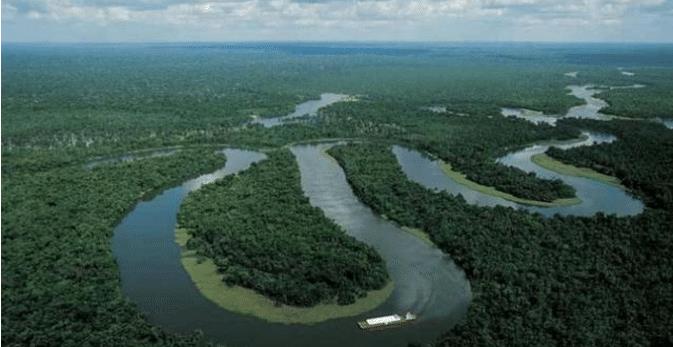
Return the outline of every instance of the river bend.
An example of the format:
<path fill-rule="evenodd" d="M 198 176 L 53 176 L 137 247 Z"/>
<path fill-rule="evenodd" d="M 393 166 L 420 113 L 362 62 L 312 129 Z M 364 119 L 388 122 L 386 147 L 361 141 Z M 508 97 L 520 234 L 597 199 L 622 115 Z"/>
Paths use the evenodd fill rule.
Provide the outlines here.
<path fill-rule="evenodd" d="M 149 201 L 139 203 L 135 208 L 116 228 L 113 239 L 113 251 L 120 269 L 124 294 L 135 302 L 151 323 L 173 332 L 186 333 L 201 329 L 209 339 L 235 346 L 405 346 L 410 341 L 431 342 L 466 315 L 471 296 L 469 284 L 463 272 L 440 250 L 376 215 L 355 197 L 339 165 L 323 152 L 330 146 L 324 144 L 291 147 L 301 170 L 301 184 L 312 205 L 321 208 L 327 216 L 343 227 L 347 233 L 375 248 L 384 259 L 395 287 L 388 300 L 374 310 L 355 317 L 335 319 L 311 325 L 270 323 L 254 317 L 226 311 L 204 297 L 195 286 L 181 264 L 179 247 L 174 240 L 176 218 L 181 202 L 189 192 L 226 175 L 237 173 L 265 157 L 261 153 L 231 149 L 225 150 L 227 161 L 225 167 L 215 172 L 186 182 L 179 186 L 167 190 Z M 373 316 L 406 312 L 408 309 L 421 315 L 419 321 L 412 325 L 374 333 L 362 331 L 356 326 L 355 321 Z"/>

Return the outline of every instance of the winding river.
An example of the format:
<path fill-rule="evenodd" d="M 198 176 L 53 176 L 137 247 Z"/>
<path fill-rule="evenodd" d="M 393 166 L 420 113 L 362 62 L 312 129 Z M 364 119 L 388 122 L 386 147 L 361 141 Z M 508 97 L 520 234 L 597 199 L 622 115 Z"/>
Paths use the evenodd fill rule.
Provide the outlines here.
<path fill-rule="evenodd" d="M 377 215 L 357 199 L 347 182 L 343 169 L 324 151 L 334 144 L 309 144 L 290 147 L 300 168 L 302 189 L 312 205 L 316 206 L 350 235 L 374 247 L 385 260 L 388 271 L 395 285 L 392 295 L 381 305 L 372 311 L 354 317 L 334 319 L 311 325 L 270 323 L 261 319 L 224 310 L 204 297 L 195 286 L 181 264 L 180 249 L 175 242 L 176 217 L 181 203 L 188 193 L 227 175 L 235 174 L 264 159 L 265 155 L 258 152 L 225 148 L 226 164 L 221 170 L 189 180 L 178 186 L 166 190 L 149 201 L 140 202 L 115 229 L 112 247 L 121 273 L 123 293 L 134 302 L 151 323 L 173 332 L 186 333 L 201 329 L 208 339 L 234 346 L 406 346 L 408 342 L 431 342 L 465 316 L 471 299 L 470 286 L 463 272 L 440 250 Z M 535 145 L 498 159 L 502 164 L 511 165 L 547 178 L 559 178 L 574 187 L 583 203 L 573 206 L 546 208 L 521 205 L 474 191 L 453 181 L 442 172 L 439 164 L 418 152 L 398 146 L 392 148 L 406 175 L 412 180 L 434 189 L 439 189 L 462 195 L 468 203 L 483 206 L 499 205 L 525 209 L 544 214 L 590 215 L 599 212 L 627 215 L 639 213 L 643 208 L 642 203 L 628 195 L 618 187 L 582 178 L 561 175 L 541 168 L 529 161 L 532 155 L 546 151 L 549 145 Z M 407 311 L 417 312 L 421 318 L 415 324 L 373 333 L 360 330 L 354 322 L 363 318 Z M 348 96 L 336 94 L 322 94 L 320 99 L 300 104 L 292 114 L 284 117 L 257 119 L 252 122 L 268 127 L 285 124 L 287 120 L 307 115 L 315 115 L 318 109 L 335 102 L 345 100 Z M 558 145 L 564 148 L 614 141 L 614 136 L 586 132 L 586 139 Z M 591 96 L 593 91 L 579 86 L 575 93 Z M 591 105 L 571 111 L 580 114 Z"/>
<path fill-rule="evenodd" d="M 256 118 L 249 123 L 254 124 L 260 124 L 267 128 L 273 127 L 285 124 L 291 121 L 304 116 L 310 116 L 308 117 L 316 116 L 319 109 L 334 103 L 347 100 L 350 97 L 347 95 L 331 93 L 321 93 L 320 99 L 307 101 L 296 106 L 295 111 L 287 115 L 278 117 L 268 118 L 264 118 L 260 117 Z"/>
<path fill-rule="evenodd" d="M 386 302 L 371 312 L 354 317 L 333 320 L 311 325 L 290 325 L 271 323 L 249 316 L 233 313 L 220 308 L 201 295 L 180 263 L 180 250 L 174 239 L 177 212 L 182 201 L 189 192 L 228 174 L 234 174 L 263 159 L 265 155 L 255 152 L 230 149 L 224 151 L 227 158 L 225 167 L 215 172 L 186 182 L 179 186 L 167 190 L 149 201 L 140 203 L 116 228 L 113 240 L 113 250 L 121 272 L 123 292 L 133 301 L 152 323 L 171 331 L 187 333 L 199 328 L 211 339 L 236 346 L 367 346 L 405 346 L 410 341 L 432 341 L 449 327 L 456 324 L 466 313 L 471 297 L 469 286 L 464 274 L 443 252 L 376 215 L 356 198 L 351 190 L 339 165 L 322 152 L 330 145 L 304 145 L 291 148 L 300 167 L 302 187 L 313 205 L 321 208 L 327 216 L 343 227 L 349 234 L 374 247 L 385 260 L 396 288 Z M 408 310 L 416 312 L 422 317 L 415 324 L 396 329 L 373 333 L 360 330 L 354 322 L 364 318 L 396 312 L 402 313 Z"/>
<path fill-rule="evenodd" d="M 551 216 L 555 214 L 565 215 L 588 216 L 598 213 L 613 214 L 620 216 L 633 215 L 641 213 L 644 207 L 642 202 L 628 194 L 620 187 L 586 178 L 564 175 L 543 168 L 530 161 L 533 155 L 546 152 L 549 147 L 553 145 L 562 149 L 615 141 L 614 136 L 604 134 L 585 132 L 585 138 L 573 142 L 540 144 L 533 145 L 518 151 L 508 154 L 496 161 L 500 163 L 518 168 L 528 172 L 534 172 L 540 177 L 550 179 L 560 179 L 575 189 L 577 197 L 582 201 L 578 204 L 566 206 L 543 207 L 520 204 L 498 197 L 491 196 L 471 189 L 456 182 L 442 171 L 441 163 L 426 156 L 416 151 L 399 146 L 393 146 L 393 151 L 403 171 L 409 179 L 431 189 L 447 191 L 455 195 L 461 194 L 468 203 L 481 206 L 501 206 L 517 208 L 539 213 L 546 216 Z"/>
<path fill-rule="evenodd" d="M 582 85 L 584 86 L 573 85 L 567 86 L 568 94 L 584 101 L 584 104 L 576 106 L 570 108 L 565 115 L 547 115 L 542 112 L 523 108 L 509 108 L 507 107 L 501 108 L 501 114 L 506 117 L 514 116 L 537 124 L 544 123 L 555 126 L 558 119 L 565 118 L 584 118 L 602 120 L 610 120 L 616 118 L 615 116 L 600 113 L 600 110 L 608 106 L 607 102 L 594 96 L 606 89 L 627 89 L 642 88 L 646 86 L 634 83 L 634 85 L 612 87 L 604 86 Z"/>
<path fill-rule="evenodd" d="M 628 118 L 615 116 L 601 113 L 600 110 L 608 106 L 607 102 L 599 98 L 596 98 L 595 95 L 605 90 L 620 89 L 635 89 L 644 88 L 646 85 L 638 84 L 621 86 L 600 86 L 586 85 L 582 86 L 572 85 L 568 86 L 569 94 L 583 100 L 585 104 L 571 107 L 565 115 L 547 115 L 540 111 L 532 110 L 524 108 L 517 108 L 505 107 L 501 108 L 501 115 L 508 117 L 514 117 L 523 119 L 536 124 L 545 123 L 554 126 L 559 119 L 566 118 L 584 118 L 600 120 L 625 119 L 627 120 L 650 121 L 659 123 L 669 129 L 673 129 L 673 118 L 659 117 L 647 119 L 645 118 Z"/>

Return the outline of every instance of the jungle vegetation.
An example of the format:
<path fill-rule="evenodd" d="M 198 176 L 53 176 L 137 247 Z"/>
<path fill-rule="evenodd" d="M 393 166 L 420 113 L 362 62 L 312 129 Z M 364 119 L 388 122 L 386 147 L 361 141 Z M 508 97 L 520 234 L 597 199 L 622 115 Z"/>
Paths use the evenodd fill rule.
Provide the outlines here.
<path fill-rule="evenodd" d="M 376 112 L 391 112 L 417 120 L 419 108 L 430 105 L 445 106 L 451 112 L 444 115 L 463 114 L 498 117 L 499 106 L 523 107 L 558 114 L 580 101 L 563 93 L 565 85 L 579 82 L 562 77 L 567 70 L 577 70 L 577 50 L 595 55 L 593 47 L 560 47 L 560 54 L 554 54 L 542 47 L 450 47 L 416 47 L 405 50 L 405 55 L 394 49 L 364 49 L 360 47 L 326 48 L 283 46 L 274 47 L 279 53 L 270 54 L 262 47 L 254 45 L 158 45 L 47 46 L 15 45 L 3 58 L 13 69 L 6 69 L 4 83 L 11 81 L 2 107 L 6 118 L 3 141 L 6 146 L 66 146 L 85 147 L 95 143 L 100 146 L 145 148 L 173 143 L 216 141 L 258 143 L 272 132 L 242 131 L 238 126 L 249 120 L 251 115 L 269 116 L 288 113 L 297 102 L 316 97 L 322 90 L 360 95 L 374 103 L 366 105 Z M 433 151 L 473 181 L 521 198 L 546 202 L 575 196 L 573 190 L 560 182 L 542 180 L 520 170 L 491 163 L 492 149 L 475 144 L 444 143 L 439 146 L 452 145 L 451 150 L 437 148 Z M 592 83 L 628 83 L 614 67 L 590 75 L 584 71 L 578 76 L 592 76 Z M 638 74 L 638 83 L 655 84 L 657 74 Z M 527 138 L 506 139 L 508 145 Z M 615 53 L 632 54 L 614 47 Z M 431 136 L 435 142 L 445 136 Z M 358 55 L 364 51 L 372 55 Z"/>
<path fill-rule="evenodd" d="M 212 150 L 185 150 L 172 156 L 97 167 L 90 170 L 81 165 L 74 165 L 30 171 L 3 164 L 2 189 L 2 259 L 3 267 L 2 278 L 3 326 L 2 343 L 11 346 L 34 345 L 73 345 L 85 342 L 92 345 L 156 345 L 171 346 L 194 345 L 203 339 L 199 335 L 185 336 L 170 335 L 147 323 L 134 306 L 122 295 L 118 268 L 111 254 L 110 243 L 113 228 L 137 201 L 170 184 L 178 183 L 195 175 L 222 165 L 223 157 L 214 154 Z M 14 156 L 3 156 L 3 160 L 19 160 Z"/>
<path fill-rule="evenodd" d="M 673 236 L 670 232 L 673 215 L 669 210 L 651 208 L 637 217 L 620 218 L 598 214 L 593 217 L 558 217 L 548 218 L 504 207 L 491 208 L 468 205 L 463 199 L 444 192 L 434 192 L 406 179 L 389 147 L 359 144 L 332 148 L 330 152 L 344 168 L 349 182 L 360 199 L 378 212 L 403 225 L 424 230 L 435 244 L 450 255 L 467 273 L 475 296 L 465 323 L 459 325 L 438 340 L 438 344 L 448 346 L 495 346 L 636 345 L 664 346 L 673 343 L 673 321 L 669 311 L 673 305 L 673 262 L 669 256 L 673 248 Z"/>
<path fill-rule="evenodd" d="M 214 261 L 225 283 L 250 288 L 282 304 L 304 306 L 335 302 L 342 305 L 354 303 L 357 298 L 364 297 L 368 291 L 382 289 L 389 280 L 383 259 L 369 246 L 356 240 L 327 218 L 319 208 L 311 206 L 301 189 L 299 169 L 293 156 L 287 149 L 269 153 L 269 158 L 239 175 L 227 177 L 190 194 L 183 203 L 178 218 L 179 227 L 185 228 L 191 237 L 187 243 L 187 247 Z"/>
<path fill-rule="evenodd" d="M 201 141 L 250 119 L 250 115 L 282 115 L 292 110 L 295 104 L 327 91 L 398 100 L 403 104 L 414 106 L 441 104 L 464 110 L 484 109 L 497 110 L 497 106 L 516 106 L 543 110 L 549 113 L 560 112 L 578 101 L 562 92 L 567 81 L 558 78 L 567 67 L 551 64 L 535 66 L 504 56 L 508 52 L 528 59 L 529 49 L 499 48 L 475 56 L 470 48 L 446 48 L 441 55 L 427 49 L 420 55 L 402 55 L 384 50 L 368 55 L 351 54 L 352 49 L 345 47 L 340 55 L 322 54 L 305 54 L 301 49 L 285 53 L 286 47 L 261 48 L 242 45 L 197 45 L 190 47 L 179 45 L 9 45 L 3 52 L 3 145 L 78 146 L 127 143 L 131 141 L 144 148 L 158 141 L 182 141 L 194 134 Z M 533 56 L 540 61 L 549 57 L 543 49 L 538 49 Z"/>
<path fill-rule="evenodd" d="M 614 176 L 620 179 L 623 184 L 647 202 L 649 206 L 673 211 L 673 132 L 660 124 L 643 122 L 634 127 L 633 121 L 620 121 L 604 122 L 574 119 L 566 121 L 574 126 L 614 134 L 619 140 L 615 142 L 563 150 L 553 147 L 548 150 L 547 155 L 572 165 L 589 168 L 609 176 Z"/>
<path fill-rule="evenodd" d="M 640 88 L 629 91 L 626 89 L 616 89 L 608 90 L 599 94 L 598 97 L 607 101 L 609 105 L 606 109 L 602 110 L 603 113 L 635 118 L 673 118 L 671 111 L 673 107 L 673 73 L 668 69 L 647 68 L 634 70 L 636 75 L 632 77 L 632 81 L 623 81 L 617 85 L 625 85 L 637 83 L 645 85 L 645 88 Z"/>
<path fill-rule="evenodd" d="M 671 227 L 670 130 L 641 123 L 561 121 L 557 127 L 536 126 L 519 119 L 503 119 L 498 109 L 509 105 L 560 114 L 579 102 L 563 90 L 568 84 L 647 85 L 644 89 L 612 90 L 599 95 L 610 103 L 606 113 L 630 117 L 671 116 L 669 77 L 673 68 L 673 50 L 670 46 L 503 44 L 363 48 L 337 45 L 323 46 L 244 44 L 2 45 L 2 343 L 9 346 L 50 345 L 205 345 L 201 335 L 172 335 L 153 325 L 121 294 L 119 273 L 109 246 L 113 228 L 136 203 L 166 186 L 219 167 L 223 160 L 212 152 L 224 144 L 248 148 L 281 147 L 293 142 L 329 138 L 363 138 L 380 146 L 336 149 L 354 190 L 368 205 L 402 224 L 425 230 L 436 244 L 466 269 L 476 295 L 466 322 L 440 340 L 451 345 L 671 345 Z M 405 179 L 385 144 L 395 142 L 434 154 L 474 180 L 514 194 L 544 200 L 571 194 L 565 186 L 498 165 L 495 158 L 536 141 L 576 138 L 585 127 L 615 134 L 617 143 L 548 153 L 559 160 L 616 176 L 650 206 L 641 216 L 622 218 L 598 215 L 590 218 L 547 218 L 503 208 L 473 207 L 447 194 L 427 191 Z M 357 95 L 359 102 L 334 104 L 307 122 L 268 129 L 245 125 L 252 115 L 269 116 L 289 113 L 296 103 L 316 97 L 323 91 Z M 166 146 L 181 146 L 175 155 L 85 168 L 93 159 Z M 318 245 L 342 239 L 342 231 L 328 225 L 298 197 L 286 202 L 325 226 L 327 240 L 310 240 Z M 256 175 L 271 169 L 294 171 L 285 163 L 254 168 Z M 427 106 L 446 106 L 446 114 L 421 109 Z M 634 77 L 619 74 L 619 65 L 637 73 Z M 367 250 L 340 240 L 355 253 Z M 229 186 L 248 178 L 227 179 Z M 562 75 L 577 70 L 577 79 Z"/>
<path fill-rule="evenodd" d="M 392 129 L 398 129 L 395 137 L 418 148 L 433 154 L 451 164 L 452 168 L 465 174 L 469 180 L 492 187 L 520 198 L 546 202 L 575 196 L 575 190 L 559 180 L 540 179 L 533 173 L 496 163 L 497 158 L 517 148 L 521 148 L 534 142 L 552 139 L 566 140 L 579 137 L 580 133 L 577 128 L 565 126 L 552 127 L 547 125 L 536 126 L 524 120 L 502 117 L 495 111 L 482 108 L 466 109 L 461 107 L 460 112 L 470 112 L 468 117 L 437 113 L 420 109 L 399 102 L 365 100 L 361 102 L 336 104 L 325 111 L 326 122 L 333 122 L 341 129 L 349 123 L 360 123 L 354 128 L 365 129 L 372 123 L 387 126 Z"/>

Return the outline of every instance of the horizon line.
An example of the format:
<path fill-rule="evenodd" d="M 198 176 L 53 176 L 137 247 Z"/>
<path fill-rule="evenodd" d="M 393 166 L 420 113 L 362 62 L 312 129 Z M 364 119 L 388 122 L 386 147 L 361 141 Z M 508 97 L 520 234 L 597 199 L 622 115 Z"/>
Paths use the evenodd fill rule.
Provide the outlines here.
<path fill-rule="evenodd" d="M 602 44 L 625 45 L 641 44 L 642 45 L 673 45 L 673 41 L 615 41 L 611 40 L 603 41 L 557 41 L 551 40 L 547 41 L 533 40 L 500 40 L 496 41 L 486 40 L 272 40 L 261 40 L 194 40 L 172 41 L 165 40 L 129 41 L 24 41 L 0 40 L 0 44 L 33 44 L 37 45 L 42 44 L 46 45 L 51 44 L 57 45 L 62 44 L 85 44 L 104 45 L 127 44 L 208 44 L 206 43 L 231 44 L 260 43 L 296 43 L 319 44 L 424 44 L 506 44 L 510 43 L 523 44 Z"/>

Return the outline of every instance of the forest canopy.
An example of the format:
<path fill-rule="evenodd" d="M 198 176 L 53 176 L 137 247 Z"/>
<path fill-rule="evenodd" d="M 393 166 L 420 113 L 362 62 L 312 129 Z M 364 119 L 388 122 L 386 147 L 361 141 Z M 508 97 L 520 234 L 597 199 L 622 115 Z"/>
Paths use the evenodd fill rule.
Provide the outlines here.
<path fill-rule="evenodd" d="M 198 335 L 179 336 L 168 334 L 148 323 L 121 293 L 119 271 L 111 254 L 110 243 L 113 228 L 138 200 L 166 187 L 222 165 L 224 158 L 210 150 L 183 150 L 172 156 L 98 167 L 90 170 L 79 164 L 31 172 L 5 174 L 6 165 L 3 165 L 2 190 L 2 259 L 3 345 L 13 346 L 36 345 L 74 345 L 84 342 L 99 346 L 143 345 L 186 346 L 204 342 Z"/>
<path fill-rule="evenodd" d="M 450 346 L 671 345 L 673 303 L 671 296 L 672 162 L 671 129 L 644 122 L 562 120 L 555 127 L 502 117 L 500 107 L 522 107 L 556 115 L 582 102 L 567 94 L 567 85 L 625 86 L 642 83 L 642 89 L 611 89 L 596 96 L 610 103 L 603 113 L 632 118 L 673 118 L 673 48 L 669 45 L 522 44 L 457 44 L 353 50 L 339 45 L 299 47 L 263 43 L 250 45 L 200 44 L 2 45 L 2 344 L 9 345 L 193 346 L 206 344 L 201 334 L 177 334 L 153 325 L 121 291 L 119 270 L 109 245 L 114 228 L 136 203 L 167 187 L 221 166 L 223 159 L 212 152 L 227 145 L 235 148 L 278 149 L 296 142 L 338 138 L 366 140 L 368 144 L 333 149 L 357 196 L 374 210 L 403 225 L 424 229 L 438 246 L 466 270 L 475 296 L 466 320 L 438 340 Z M 345 303 L 386 281 L 384 265 L 371 249 L 352 239 L 308 204 L 302 195 L 293 158 L 282 150 L 238 178 L 229 177 L 192 198 L 180 218 L 194 233 L 193 248 L 233 270 L 226 274 L 228 282 L 251 287 L 281 302 L 310 305 L 330 299 Z M 544 201 L 572 195 L 564 183 L 539 178 L 495 162 L 500 156 L 538 141 L 576 139 L 584 129 L 615 134 L 617 142 L 563 151 L 551 149 L 548 154 L 561 161 L 616 176 L 648 206 L 641 216 L 619 218 L 610 216 L 548 218 L 504 208 L 474 207 L 447 193 L 429 191 L 405 179 L 387 146 L 395 143 L 435 155 L 472 180 L 521 197 Z M 353 95 L 359 101 L 333 104 L 304 122 L 268 129 L 248 124 L 252 116 L 272 116 L 290 113 L 298 102 L 317 98 L 323 91 Z M 166 147 L 181 149 L 172 156 L 85 168 L 88 161 Z M 227 215 L 213 201 L 260 218 L 243 220 L 243 213 Z M 296 259 L 284 259 L 300 251 L 294 240 L 315 247 Z M 316 267 L 329 270 L 339 284 L 315 271 Z M 307 292 L 285 287 L 317 283 Z M 279 270 L 291 270 L 292 279 L 276 275 Z M 248 237 L 260 243 L 259 248 L 243 244 Z M 283 261 L 269 258 L 269 249 L 282 255 Z M 236 199 L 221 195 L 236 187 Z M 620 74 L 619 66 L 635 73 L 632 77 Z M 215 212 L 211 218 L 196 219 L 208 211 Z M 431 112 L 428 107 L 444 108 L 447 112 Z M 244 258 L 254 251 L 257 262 Z M 342 252 L 335 254 L 328 249 L 336 245 Z"/>
<path fill-rule="evenodd" d="M 311 306 L 321 303 L 336 302 L 343 305 L 352 303 L 358 298 L 365 296 L 367 291 L 381 289 L 389 281 L 384 262 L 374 249 L 346 234 L 344 230 L 325 217 L 319 208 L 311 206 L 301 189 L 299 169 L 293 155 L 288 150 L 279 150 L 269 153 L 269 158 L 238 175 L 227 177 L 190 194 L 183 203 L 179 215 L 179 227 L 186 228 L 191 237 L 187 243 L 188 248 L 197 250 L 197 254 L 212 259 L 217 266 L 224 282 L 230 285 L 237 285 L 252 289 L 280 303 L 297 306 Z"/>
<path fill-rule="evenodd" d="M 466 271 L 472 287 L 474 298 L 466 322 L 457 326 L 437 341 L 443 346 L 490 345 L 514 346 L 613 345 L 617 344 L 661 346 L 673 343 L 673 321 L 669 311 L 673 305 L 673 262 L 670 255 L 673 250 L 673 235 L 670 231 L 673 215 L 666 210 L 648 210 L 640 216 L 623 218 L 599 214 L 593 217 L 559 217 L 547 218 L 504 207 L 489 208 L 467 205 L 463 199 L 444 192 L 434 192 L 408 180 L 388 147 L 360 144 L 333 148 L 330 152 L 341 164 L 356 195 L 376 211 L 403 225 L 424 230 L 432 240 Z"/>

